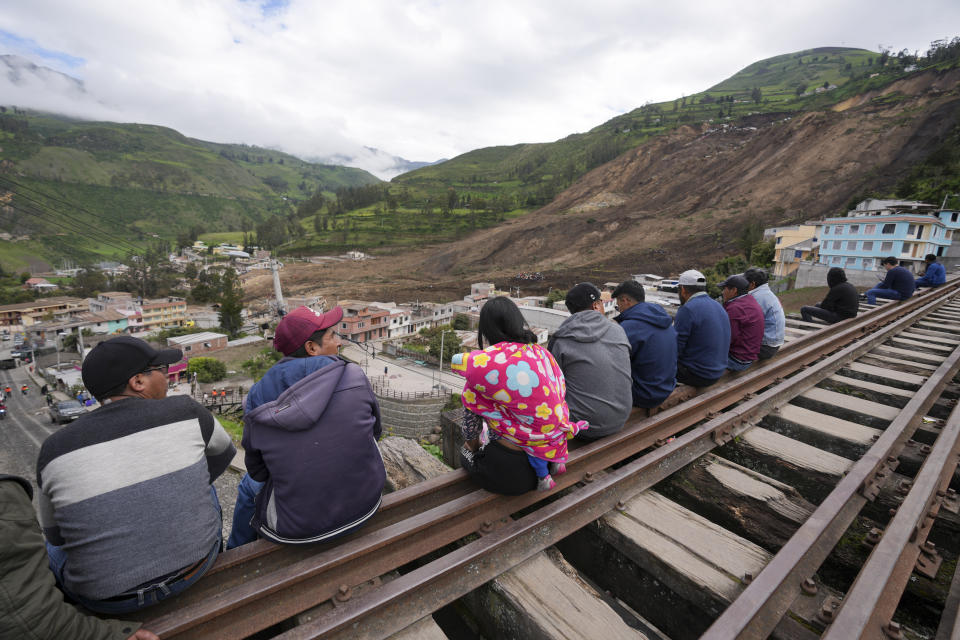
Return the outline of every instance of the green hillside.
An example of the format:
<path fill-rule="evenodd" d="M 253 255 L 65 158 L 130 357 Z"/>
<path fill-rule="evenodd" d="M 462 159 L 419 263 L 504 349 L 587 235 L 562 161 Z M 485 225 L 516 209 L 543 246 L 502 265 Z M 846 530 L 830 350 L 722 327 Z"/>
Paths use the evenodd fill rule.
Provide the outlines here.
<path fill-rule="evenodd" d="M 0 241 L 0 265 L 13 269 L 25 266 L 23 255 L 32 254 L 54 264 L 65 258 L 81 261 L 121 257 L 153 236 L 171 240 L 184 231 L 253 231 L 276 216 L 286 219 L 295 214 L 298 203 L 306 200 L 319 190 L 332 197 L 338 189 L 381 183 L 376 177 L 360 169 L 309 163 L 279 151 L 243 145 L 219 144 L 189 138 L 169 128 L 149 125 L 81 121 L 52 115 L 3 108 L 0 117 L 0 194 L 14 193 L 0 213 L 0 230 L 21 238 L 16 242 Z"/>

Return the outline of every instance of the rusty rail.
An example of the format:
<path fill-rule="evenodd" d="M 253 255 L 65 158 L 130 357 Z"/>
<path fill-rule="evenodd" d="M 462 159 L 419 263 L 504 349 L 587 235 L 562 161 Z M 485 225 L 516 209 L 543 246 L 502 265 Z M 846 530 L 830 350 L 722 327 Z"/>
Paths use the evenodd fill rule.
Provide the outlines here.
<path fill-rule="evenodd" d="M 887 329 L 820 362 L 790 380 L 745 401 L 725 415 L 717 417 L 617 470 L 599 476 L 592 474 L 581 487 L 545 507 L 410 573 L 395 580 L 371 593 L 280 636 L 284 640 L 315 638 L 382 638 L 401 630 L 421 617 L 443 606 L 556 542 L 638 494 L 692 461 L 752 426 L 751 421 L 785 398 L 794 396 L 841 367 L 844 362 L 869 350 L 925 313 L 928 309 L 922 309 L 900 320 Z M 959 347 L 931 380 L 901 413 L 909 423 L 918 411 L 921 415 L 934 401 L 939 390 L 946 382 L 945 374 L 960 368 L 960 351 Z M 782 610 L 764 609 L 777 622 L 786 610 L 786 605 Z M 887 459 L 884 455 L 878 462 L 871 459 L 861 466 L 872 469 Z M 875 456 L 883 443 L 881 439 L 871 450 Z M 807 522 L 817 527 L 816 514 Z M 720 632 L 716 638 L 734 637 Z M 747 637 L 763 637 L 767 634 L 752 634 Z"/>
<path fill-rule="evenodd" d="M 243 637 L 334 597 L 341 586 L 362 583 L 473 533 L 493 531 L 495 523 L 543 499 L 536 492 L 514 497 L 497 496 L 471 486 L 463 472 L 455 472 L 384 497 L 384 505 L 368 527 L 336 544 L 282 548 L 263 541 L 224 554 L 212 572 L 188 592 L 140 615 L 161 637 Z M 778 357 L 651 418 L 632 421 L 618 434 L 572 451 L 567 474 L 556 477 L 561 489 L 583 480 L 585 485 L 525 518 L 499 529 L 471 545 L 493 546 L 499 538 L 508 538 L 521 547 L 539 550 L 556 541 L 559 532 L 574 530 L 665 476 L 749 427 L 749 421 L 778 401 L 802 391 L 921 316 L 947 302 L 946 292 L 957 289 L 956 281 L 938 290 L 938 297 L 920 296 L 897 305 L 892 304 L 836 325 L 830 332 L 817 332 L 788 344 Z M 448 593 L 464 593 L 465 584 L 474 584 L 460 575 L 451 590 L 420 596 L 418 602 L 432 611 L 442 605 Z M 712 420 L 612 473 L 600 472 L 672 437 L 708 417 Z M 862 340 L 754 398 L 750 395 L 857 339 Z M 355 630 L 358 618 L 349 623 L 347 614 L 369 598 L 365 597 L 337 610 L 338 619 Z M 476 575 L 488 580 L 510 567 L 490 561 Z M 391 593 L 410 582 L 406 576 L 374 591 L 377 595 Z M 393 615 L 388 626 L 397 627 L 412 614 Z M 459 555 L 448 554 L 437 561 L 453 567 Z M 741 400 L 737 408 L 717 418 L 712 415 Z M 860 339 L 875 327 L 892 322 L 884 331 Z M 508 533 L 533 522 L 542 523 L 513 536 Z M 405 592 L 406 608 L 413 613 L 410 592 Z M 375 626 L 374 617 L 363 625 Z M 432 573 L 445 568 L 435 564 Z M 462 565 L 477 568 L 476 562 Z"/>

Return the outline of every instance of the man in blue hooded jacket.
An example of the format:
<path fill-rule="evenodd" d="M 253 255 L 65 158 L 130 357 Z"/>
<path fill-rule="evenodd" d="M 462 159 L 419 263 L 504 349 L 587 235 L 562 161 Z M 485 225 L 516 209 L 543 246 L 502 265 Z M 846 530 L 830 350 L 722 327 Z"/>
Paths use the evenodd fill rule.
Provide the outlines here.
<path fill-rule="evenodd" d="M 664 402 L 675 387 L 677 367 L 677 336 L 672 319 L 661 306 L 645 302 L 645 293 L 642 285 L 632 279 L 619 284 L 613 292 L 620 314 L 613 319 L 624 329 L 630 344 L 633 406 L 647 408 L 655 408 Z"/>
<path fill-rule="evenodd" d="M 376 441 L 382 432 L 378 404 L 365 375 L 358 366 L 336 357 L 341 343 L 336 328 L 344 313 L 339 306 L 323 314 L 302 306 L 283 317 L 277 328 L 273 346 L 284 355 L 249 392 L 245 406 L 243 444 L 248 475 L 241 480 L 228 549 L 253 541 L 258 534 L 279 543 L 312 543 L 339 536 L 360 526 L 375 513 L 380 504 L 386 474 Z"/>
<path fill-rule="evenodd" d="M 923 276 L 915 280 L 915 285 L 917 288 L 922 287 L 936 287 L 946 283 L 946 275 L 944 266 L 938 262 L 936 254 L 927 254 L 924 259 L 926 264 L 925 271 Z"/>

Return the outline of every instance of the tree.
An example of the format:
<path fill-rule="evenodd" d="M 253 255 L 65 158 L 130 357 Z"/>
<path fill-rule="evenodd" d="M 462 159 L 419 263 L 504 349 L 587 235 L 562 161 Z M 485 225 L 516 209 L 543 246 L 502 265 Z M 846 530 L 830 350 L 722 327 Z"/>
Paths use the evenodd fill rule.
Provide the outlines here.
<path fill-rule="evenodd" d="M 795 89 L 795 93 L 797 97 L 799 97 L 805 92 L 807 87 L 805 84 L 801 83 L 796 85 Z"/>
<path fill-rule="evenodd" d="M 219 318 L 221 327 L 228 332 L 231 338 L 235 338 L 239 335 L 242 324 L 241 312 L 243 308 L 242 297 L 242 288 L 238 277 L 232 268 L 227 268 L 221 277 L 221 292 Z"/>
<path fill-rule="evenodd" d="M 745 258 L 749 259 L 752 250 L 757 243 L 762 241 L 763 233 L 763 228 L 762 223 L 758 220 L 752 220 L 744 225 L 738 240 L 738 244 L 742 251 Z"/>
<path fill-rule="evenodd" d="M 455 330 L 468 330 L 470 324 L 468 316 L 461 313 L 459 313 L 454 315 L 451 325 Z"/>
<path fill-rule="evenodd" d="M 754 245 L 749 254 L 749 260 L 750 264 L 761 267 L 768 267 L 772 265 L 775 252 L 775 239 L 766 240 L 762 240 Z"/>
<path fill-rule="evenodd" d="M 192 374 L 196 373 L 198 381 L 202 383 L 208 383 L 220 381 L 226 377 L 226 365 L 222 362 L 214 358 L 206 357 L 198 357 L 189 359 L 187 370 L 188 374 Z"/>
<path fill-rule="evenodd" d="M 546 307 L 552 309 L 555 302 L 565 300 L 567 292 L 565 290 L 555 289 L 551 289 L 548 293 L 546 300 Z"/>
<path fill-rule="evenodd" d="M 89 267 L 79 271 L 73 282 L 73 290 L 74 294 L 80 297 L 93 297 L 97 293 L 106 289 L 107 285 L 107 280 L 102 271 Z"/>
<path fill-rule="evenodd" d="M 438 331 L 431 339 L 429 344 L 428 353 L 434 357 L 440 358 L 441 341 L 443 346 L 443 357 L 441 358 L 443 362 L 449 362 L 452 355 L 461 351 L 461 343 L 455 331 L 448 326 L 441 331 Z"/>
<path fill-rule="evenodd" d="M 759 87 L 754 87 L 751 93 L 751 98 L 756 104 L 760 104 L 762 101 L 762 92 Z"/>

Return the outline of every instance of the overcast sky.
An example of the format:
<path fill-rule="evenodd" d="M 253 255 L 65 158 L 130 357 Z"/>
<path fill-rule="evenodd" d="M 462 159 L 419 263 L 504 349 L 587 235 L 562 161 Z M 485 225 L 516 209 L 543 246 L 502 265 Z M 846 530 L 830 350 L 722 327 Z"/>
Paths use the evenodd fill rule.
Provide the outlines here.
<path fill-rule="evenodd" d="M 413 160 L 431 161 L 486 146 L 548 141 L 586 130 L 648 101 L 661 101 L 701 91 L 759 59 L 818 46 L 880 47 L 925 51 L 932 40 L 960 35 L 960 0 L 799 0 L 791 2 L 704 0 L 448 0 L 271 0 L 267 2 L 216 0 L 5 0 L 0 15 L 0 53 L 15 54 L 83 80 L 86 94 L 41 79 L 16 87 L 0 76 L 0 102 L 103 119 L 161 124 L 202 139 L 276 147 L 302 156 L 361 155 L 365 145 Z M 383 160 L 367 156 L 357 162 L 381 174 Z"/>

